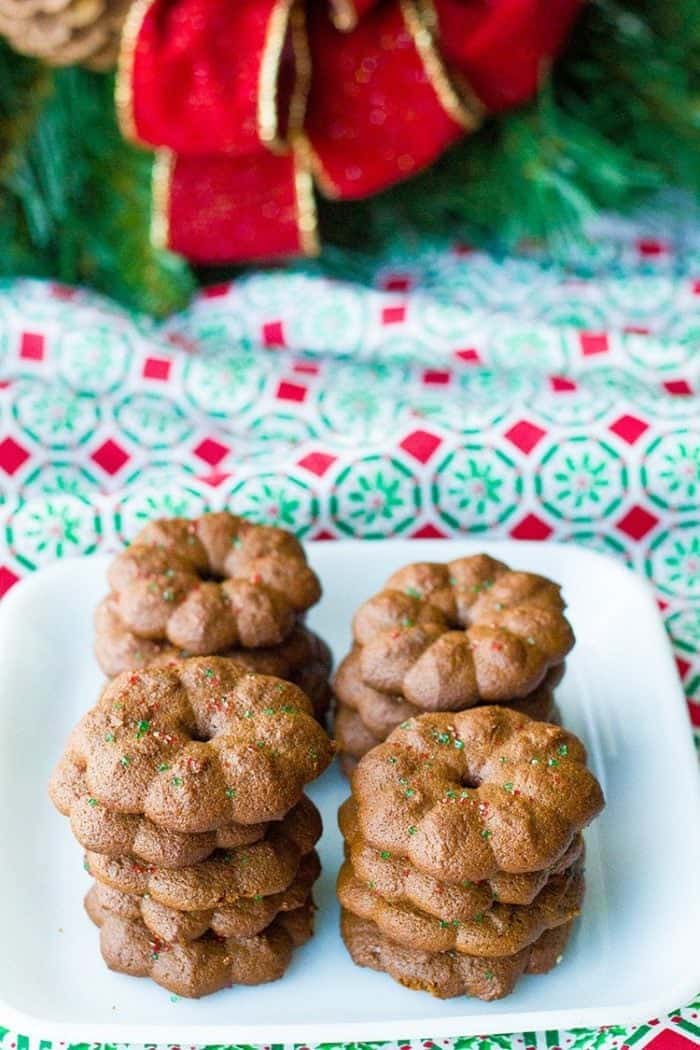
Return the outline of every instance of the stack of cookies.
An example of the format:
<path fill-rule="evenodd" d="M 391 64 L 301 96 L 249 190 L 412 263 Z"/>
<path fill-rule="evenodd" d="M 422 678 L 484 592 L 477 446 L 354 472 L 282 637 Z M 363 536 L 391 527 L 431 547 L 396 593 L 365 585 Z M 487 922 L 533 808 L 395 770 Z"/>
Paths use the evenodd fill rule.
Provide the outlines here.
<path fill-rule="evenodd" d="M 315 845 L 322 831 L 319 813 L 303 793 L 305 785 L 320 775 L 332 760 L 333 746 L 314 716 L 311 702 L 295 684 L 255 673 L 225 657 L 197 657 L 124 672 L 108 683 L 94 707 L 77 723 L 50 783 L 50 795 L 85 851 L 85 867 L 95 880 L 85 902 L 89 915 L 100 928 L 101 953 L 110 969 L 151 979 L 178 995 L 197 997 L 234 984 L 259 984 L 283 975 L 294 949 L 312 935 L 312 886 L 320 871 Z M 159 603 L 134 573 L 128 609 L 142 626 Z M 174 568 L 171 586 L 180 599 L 186 568 Z M 247 639 L 251 616 L 249 609 L 236 620 Z M 260 602 L 260 623 L 269 615 L 272 603 Z"/>
<path fill-rule="evenodd" d="M 95 617 L 95 653 L 102 669 L 108 677 L 189 656 L 222 655 L 243 664 L 250 670 L 283 678 L 299 685 L 311 699 L 318 719 L 323 721 L 329 700 L 330 651 L 322 640 L 303 624 L 304 613 L 320 598 L 321 590 L 317 577 L 308 565 L 303 549 L 292 533 L 274 527 L 258 525 L 227 512 L 208 513 L 195 520 L 169 519 L 150 522 L 135 538 L 130 547 L 117 556 L 107 572 L 111 591 L 98 608 Z"/>
<path fill-rule="evenodd" d="M 558 585 L 539 575 L 514 570 L 483 553 L 444 564 L 419 563 L 406 566 L 389 577 L 384 589 L 360 606 L 353 620 L 353 647 L 338 668 L 333 685 L 336 699 L 335 732 L 343 768 L 349 775 L 359 758 L 382 741 L 400 724 L 424 712 L 463 710 L 481 704 L 500 704 L 539 720 L 556 721 L 554 690 L 564 674 L 564 660 L 574 643 L 573 633 L 564 613 L 565 605 Z"/>
<path fill-rule="evenodd" d="M 601 789 L 586 765 L 585 748 L 573 734 L 505 707 L 483 706 L 452 714 L 426 714 L 410 718 L 358 762 L 352 778 L 352 796 L 341 806 L 340 823 L 347 855 L 338 880 L 343 939 L 355 963 L 388 973 L 403 985 L 444 998 L 467 995 L 489 1000 L 507 996 L 523 973 L 545 973 L 560 960 L 584 894 L 582 829 L 599 813 L 604 804 Z"/>

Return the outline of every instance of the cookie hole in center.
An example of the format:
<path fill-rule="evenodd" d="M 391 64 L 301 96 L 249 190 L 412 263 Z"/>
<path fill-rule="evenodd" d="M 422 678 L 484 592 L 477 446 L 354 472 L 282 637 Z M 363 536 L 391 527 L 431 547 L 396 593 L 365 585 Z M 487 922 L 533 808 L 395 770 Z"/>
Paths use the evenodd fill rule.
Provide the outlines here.
<path fill-rule="evenodd" d="M 479 788 L 482 782 L 481 778 L 474 776 L 468 775 L 462 776 L 461 783 L 462 787 L 470 789 L 474 789 Z"/>

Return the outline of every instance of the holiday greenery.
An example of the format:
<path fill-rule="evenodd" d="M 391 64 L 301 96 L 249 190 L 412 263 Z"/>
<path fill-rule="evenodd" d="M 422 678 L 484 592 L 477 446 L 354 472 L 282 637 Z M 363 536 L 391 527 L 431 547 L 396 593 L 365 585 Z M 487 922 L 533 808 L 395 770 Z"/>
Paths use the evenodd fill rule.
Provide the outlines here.
<path fill-rule="evenodd" d="M 345 264 L 347 251 L 377 251 L 402 228 L 435 237 L 448 236 L 514 245 L 523 238 L 547 238 L 552 248 L 574 236 L 584 221 L 603 208 L 627 209 L 661 186 L 678 185 L 697 195 L 700 191 L 700 26 L 696 0 L 661 3 L 654 0 L 594 0 L 585 6 L 569 45 L 539 97 L 528 106 L 486 123 L 482 130 L 454 147 L 430 170 L 369 200 L 349 203 L 320 202 L 322 235 L 328 265 Z M 31 274 L 90 284 L 132 306 L 162 315 L 185 303 L 196 277 L 184 261 L 149 244 L 151 155 L 124 142 L 115 123 L 112 77 L 76 68 L 54 70 L 0 46 L 0 270 L 4 275 Z"/>

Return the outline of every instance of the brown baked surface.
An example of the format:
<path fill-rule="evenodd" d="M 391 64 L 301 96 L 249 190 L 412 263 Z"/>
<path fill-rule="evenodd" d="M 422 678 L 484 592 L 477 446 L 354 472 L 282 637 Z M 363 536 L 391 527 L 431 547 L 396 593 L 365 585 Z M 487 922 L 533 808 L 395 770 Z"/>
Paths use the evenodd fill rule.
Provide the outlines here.
<path fill-rule="evenodd" d="M 446 564 L 420 563 L 406 566 L 391 576 L 384 589 L 359 607 L 353 621 L 353 636 L 358 647 L 362 679 L 370 687 L 393 696 L 400 696 L 425 711 L 459 710 L 478 703 L 501 702 L 525 697 L 541 684 L 549 669 L 561 663 L 574 644 L 574 634 L 564 614 L 565 605 L 558 585 L 542 576 L 513 570 L 485 554 L 457 559 Z"/>
<path fill-rule="evenodd" d="M 141 895 L 148 894 L 155 902 L 183 911 L 200 911 L 222 905 L 233 905 L 240 899 L 282 893 L 291 883 L 297 874 L 303 857 L 312 851 L 321 834 L 322 828 L 320 815 L 311 800 L 305 799 L 277 824 L 272 824 L 264 838 L 249 845 L 216 851 L 204 860 L 188 867 L 173 869 L 141 864 L 129 856 L 115 857 L 89 852 L 85 856 L 85 867 L 97 881 L 121 892 Z"/>
<path fill-rule="evenodd" d="M 580 914 L 585 886 L 582 868 L 580 863 L 559 875 L 552 875 L 532 903 L 524 906 L 496 902 L 484 911 L 469 913 L 450 920 L 421 911 L 414 904 L 387 900 L 356 875 L 350 862 L 346 861 L 338 874 L 337 892 L 341 907 L 355 915 L 373 922 L 385 937 L 405 947 L 430 952 L 454 951 L 471 956 L 498 957 L 514 955 L 533 943 L 546 931 L 571 921 Z"/>
<path fill-rule="evenodd" d="M 355 875 L 366 887 L 371 888 L 385 900 L 411 906 L 439 919 L 462 922 L 489 909 L 496 903 L 524 906 L 530 905 L 547 884 L 550 878 L 566 871 L 583 858 L 584 846 L 581 834 L 574 835 L 567 850 L 553 866 L 536 872 L 515 874 L 499 873 L 481 882 L 448 883 L 420 871 L 408 863 L 405 857 L 390 855 L 371 846 L 363 840 L 358 828 L 355 801 L 349 797 L 340 808 L 337 820 L 345 842 L 346 856 L 351 862 Z"/>
<path fill-rule="evenodd" d="M 282 977 L 291 960 L 293 950 L 307 941 L 313 933 L 313 903 L 310 897 L 302 908 L 280 914 L 265 930 L 254 936 L 238 938 L 219 938 L 209 933 L 192 942 L 170 944 L 157 940 L 141 920 L 125 918 L 91 905 L 89 916 L 100 928 L 100 949 L 106 965 L 114 971 L 140 977 L 150 977 L 158 984 L 179 996 L 197 998 L 234 985 L 256 985 L 276 980 Z"/>
<path fill-rule="evenodd" d="M 491 958 L 465 955 L 454 952 L 431 953 L 403 947 L 394 943 L 382 933 L 374 923 L 341 910 L 341 934 L 351 956 L 356 964 L 387 973 L 406 988 L 427 992 L 439 998 L 451 998 L 464 995 L 489 1001 L 503 998 L 512 992 L 520 976 L 525 973 L 546 973 L 559 962 L 572 930 L 572 923 L 566 923 L 546 932 L 532 945 L 514 955 Z"/>
<path fill-rule="evenodd" d="M 107 575 L 118 615 L 132 632 L 145 639 L 165 641 L 193 655 L 218 653 L 235 647 L 253 648 L 277 645 L 292 631 L 296 617 L 320 599 L 320 583 L 308 564 L 302 547 L 292 534 L 280 528 L 255 524 L 227 512 L 209 513 L 191 521 L 179 518 L 152 521 L 137 534 L 130 547 L 116 555 Z"/>
<path fill-rule="evenodd" d="M 95 920 L 106 912 L 127 919 L 139 919 L 146 925 L 155 938 L 166 943 L 186 943 L 202 937 L 209 931 L 218 937 L 246 937 L 253 936 L 265 929 L 282 912 L 292 911 L 304 906 L 321 871 L 317 853 L 313 851 L 302 858 L 297 873 L 289 886 L 278 894 L 241 898 L 229 905 L 223 905 L 197 911 L 182 911 L 168 907 L 148 896 L 126 893 L 95 881 L 85 899 L 87 913 Z"/>
<path fill-rule="evenodd" d="M 359 831 L 364 841 L 376 848 L 407 859 L 416 869 L 448 883 L 479 882 L 502 872 L 516 874 L 542 870 L 558 863 L 573 839 L 604 807 L 603 793 L 596 779 L 587 767 L 585 749 L 577 737 L 559 727 L 536 721 L 501 706 L 485 706 L 454 713 L 426 714 L 405 723 L 360 760 L 351 778 Z"/>
<path fill-rule="evenodd" d="M 211 657 L 186 660 L 121 674 L 107 684 L 94 707 L 84 715 L 72 733 L 50 784 L 50 794 L 58 809 L 71 815 L 75 802 L 66 787 L 72 779 L 66 765 L 84 770 L 88 805 L 101 805 L 116 813 L 143 816 L 163 828 L 182 833 L 202 833 L 236 824 L 257 824 L 282 818 L 299 800 L 306 784 L 320 775 L 332 759 L 333 745 L 313 716 L 310 700 L 297 686 L 279 679 L 255 674 L 225 658 Z"/>
<path fill-rule="evenodd" d="M 332 665 L 332 657 L 328 647 L 321 638 L 300 622 L 296 622 L 288 636 L 279 645 L 254 649 L 235 647 L 218 654 L 233 660 L 256 673 L 275 676 L 297 684 L 310 696 L 317 718 L 322 717 L 328 705 L 328 679 Z M 95 633 L 94 648 L 98 664 L 108 677 L 113 677 L 127 670 L 139 670 L 154 664 L 162 665 L 191 655 L 185 650 L 177 648 L 166 641 L 142 638 L 130 630 L 119 614 L 117 598 L 109 594 L 97 607 L 94 618 Z"/>

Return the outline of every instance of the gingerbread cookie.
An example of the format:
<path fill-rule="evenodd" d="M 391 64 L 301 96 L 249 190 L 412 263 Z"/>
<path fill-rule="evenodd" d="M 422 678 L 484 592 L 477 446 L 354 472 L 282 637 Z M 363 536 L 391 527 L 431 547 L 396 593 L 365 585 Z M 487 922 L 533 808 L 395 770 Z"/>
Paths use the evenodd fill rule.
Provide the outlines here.
<path fill-rule="evenodd" d="M 427 714 L 404 723 L 383 743 L 361 758 L 352 779 L 360 835 L 371 846 L 405 858 L 422 872 L 446 882 L 482 881 L 500 872 L 517 874 L 541 870 L 556 864 L 569 847 L 573 836 L 584 828 L 604 807 L 601 787 L 586 765 L 585 747 L 573 734 L 502 707 L 488 706 L 450 714 Z"/>
<path fill-rule="evenodd" d="M 158 984 L 179 996 L 197 998 L 234 985 L 256 985 L 276 980 L 282 977 L 291 960 L 293 950 L 307 941 L 313 933 L 313 905 L 310 899 L 301 909 L 280 914 L 267 929 L 252 937 L 221 939 L 209 934 L 197 940 L 183 944 L 167 944 L 156 939 L 141 920 L 124 918 L 93 906 L 88 914 L 100 929 L 100 949 L 105 962 L 114 971 L 140 977 L 150 977 Z"/>
<path fill-rule="evenodd" d="M 213 654 L 239 646 L 249 648 L 277 645 L 292 629 L 296 617 L 318 601 L 321 592 L 317 577 L 308 565 L 303 549 L 291 533 L 278 528 L 254 524 L 229 512 L 217 512 L 190 521 L 178 518 L 153 521 L 145 526 L 127 549 L 116 556 L 107 574 L 119 617 L 133 633 L 145 639 L 165 641 L 192 654 Z"/>
<path fill-rule="evenodd" d="M 80 721 L 70 737 L 63 759 L 52 780 L 51 792 L 60 808 L 66 804 L 61 785 L 66 781 L 65 763 L 84 769 L 88 799 L 119 813 L 142 815 L 161 827 L 180 833 L 201 833 L 236 824 L 255 824 L 282 818 L 301 796 L 305 784 L 319 776 L 331 761 L 334 747 L 313 717 L 310 701 L 298 687 L 278 679 L 254 674 L 225 658 L 195 658 L 121 674 L 106 685 L 96 705 Z"/>
<path fill-rule="evenodd" d="M 559 586 L 542 576 L 513 570 L 485 554 L 458 559 L 446 564 L 419 563 L 405 567 L 390 577 L 384 590 L 362 605 L 353 620 L 353 636 L 360 647 L 361 675 L 367 685 L 391 695 L 399 695 L 423 710 L 458 710 L 479 703 L 508 701 L 525 697 L 541 683 L 549 669 L 561 663 L 574 644 L 574 636 L 565 614 Z"/>
<path fill-rule="evenodd" d="M 283 642 L 276 646 L 251 649 L 239 647 L 229 649 L 219 654 L 235 661 L 256 673 L 275 676 L 298 684 L 310 697 L 317 717 L 322 717 L 328 705 L 328 678 L 332 665 L 332 655 L 322 639 L 300 623 L 296 623 Z M 95 613 L 95 654 L 99 665 L 108 677 L 113 677 L 126 670 L 136 671 L 153 664 L 161 665 L 191 655 L 187 651 L 177 648 L 165 641 L 142 638 L 129 629 L 119 614 L 117 598 L 110 594 L 100 603 Z"/>
<path fill-rule="evenodd" d="M 439 998 L 451 998 L 464 995 L 490 1001 L 502 998 L 511 993 L 523 973 L 546 973 L 560 961 L 572 929 L 572 923 L 564 924 L 543 934 L 534 944 L 514 955 L 496 958 L 463 955 L 453 951 L 433 953 L 403 947 L 394 943 L 382 933 L 375 924 L 343 910 L 341 914 L 341 934 L 350 954 L 356 964 L 389 974 L 397 982 L 410 989 L 428 992 Z"/>
<path fill-rule="evenodd" d="M 438 919 L 461 922 L 475 915 L 483 914 L 496 903 L 526 906 L 532 904 L 552 876 L 561 874 L 582 860 L 584 852 L 583 838 L 580 834 L 574 836 L 567 850 L 555 865 L 540 871 L 515 874 L 499 873 L 481 882 L 447 883 L 424 873 L 411 866 L 406 859 L 375 848 L 364 842 L 358 828 L 355 801 L 349 797 L 339 809 L 338 821 L 345 843 L 346 854 L 358 879 L 386 900 L 409 905 Z"/>
<path fill-rule="evenodd" d="M 384 936 L 405 947 L 433 953 L 452 951 L 472 956 L 497 957 L 514 955 L 535 942 L 545 931 L 570 922 L 580 914 L 585 886 L 582 869 L 579 864 L 558 875 L 553 875 L 532 903 L 526 907 L 494 902 L 490 908 L 451 919 L 427 914 L 409 903 L 387 900 L 356 875 L 350 862 L 345 861 L 338 876 L 337 891 L 341 907 L 355 915 L 373 922 Z"/>
<path fill-rule="evenodd" d="M 289 887 L 277 894 L 238 899 L 235 903 L 198 911 L 182 911 L 168 907 L 148 896 L 125 893 L 95 881 L 85 899 L 87 913 L 95 920 L 106 912 L 127 919 L 139 919 L 147 926 L 155 938 L 166 943 L 186 943 L 202 937 L 209 931 L 219 937 L 246 937 L 253 936 L 265 929 L 281 913 L 302 908 L 308 899 L 313 885 L 320 873 L 320 864 L 317 853 L 313 851 L 302 858 L 296 875 Z"/>
<path fill-rule="evenodd" d="M 276 825 L 272 825 L 264 838 L 250 845 L 215 852 L 198 864 L 178 869 L 141 865 L 128 856 L 116 858 L 90 852 L 86 853 L 86 868 L 97 881 L 125 893 L 147 895 L 154 901 L 181 911 L 201 911 L 223 905 L 233 905 L 240 899 L 281 893 L 289 886 L 298 872 L 302 857 L 311 852 L 320 837 L 322 828 L 320 816 L 310 800 L 306 799 Z"/>

